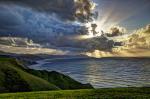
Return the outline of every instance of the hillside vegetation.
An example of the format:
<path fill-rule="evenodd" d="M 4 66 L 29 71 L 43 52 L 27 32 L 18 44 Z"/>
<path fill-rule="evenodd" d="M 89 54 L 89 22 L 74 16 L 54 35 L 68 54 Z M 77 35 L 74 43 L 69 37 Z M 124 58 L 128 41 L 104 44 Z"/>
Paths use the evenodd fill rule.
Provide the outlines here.
<path fill-rule="evenodd" d="M 53 71 L 53 72 L 42 71 L 38 71 L 29 69 L 25 69 L 24 66 L 22 66 L 21 62 L 15 59 L 9 58 L 0 58 L 0 91 L 1 93 L 8 92 L 18 92 L 35 91 L 43 91 L 52 90 L 69 89 L 79 89 L 94 88 L 89 84 L 82 84 L 76 81 L 69 77 L 59 73 Z"/>
<path fill-rule="evenodd" d="M 1 77 L 0 82 L 0 92 L 10 92 L 27 91 L 33 91 L 50 90 L 55 90 L 59 89 L 58 87 L 53 84 L 52 84 L 47 81 L 33 75 L 28 73 L 25 71 L 24 71 L 22 66 L 17 63 L 17 61 L 13 59 L 5 58 L 0 58 L 0 79 Z"/>

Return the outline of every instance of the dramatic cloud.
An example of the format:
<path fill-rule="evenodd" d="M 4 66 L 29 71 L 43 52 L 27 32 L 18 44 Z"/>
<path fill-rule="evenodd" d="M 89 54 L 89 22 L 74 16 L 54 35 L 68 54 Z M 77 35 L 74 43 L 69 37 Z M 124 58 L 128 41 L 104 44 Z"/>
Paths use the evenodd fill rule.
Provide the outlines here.
<path fill-rule="evenodd" d="M 40 37 L 40 41 L 46 40 L 50 40 L 52 38 L 56 36 L 63 35 L 68 35 L 81 33 L 83 30 L 82 26 L 79 24 L 74 23 L 74 21 L 85 22 L 91 20 L 93 15 L 92 12 L 93 7 L 94 9 L 94 3 L 93 3 L 89 0 L 35 0 L 0 0 L 0 22 L 1 20 L 0 27 L 0 36 L 8 36 L 8 35 L 20 37 L 26 37 L 38 40 L 39 40 Z"/>
<path fill-rule="evenodd" d="M 82 51 L 91 51 L 96 49 L 103 50 L 112 50 L 110 49 L 114 46 L 114 42 L 111 40 L 109 40 L 105 37 L 96 37 L 87 39 L 79 40 L 73 38 L 76 36 L 82 36 L 82 34 L 88 34 L 87 32 L 85 27 L 79 24 L 71 22 L 65 22 L 59 19 L 55 14 L 51 15 L 48 15 L 44 13 L 38 12 L 33 11 L 31 8 L 29 8 L 13 5 L 1 5 L 1 9 L 2 7 L 3 9 L 0 13 L 3 13 L 0 16 L 5 15 L 5 17 L 7 20 L 2 23 L 1 24 L 1 30 L 3 29 L 0 34 L 2 36 L 10 36 L 27 38 L 31 39 L 37 43 L 44 45 L 49 44 L 50 46 L 47 47 L 51 47 L 51 45 L 55 46 L 60 47 L 70 47 L 75 48 L 82 49 Z M 8 20 L 10 23 L 8 24 L 12 27 L 10 28 L 3 28 L 5 23 L 7 23 Z M 25 45 L 26 44 L 22 44 L 26 40 L 20 39 L 24 41 L 19 41 L 19 44 Z M 10 42 L 8 37 L 8 39 L 4 41 L 6 42 Z M 18 44 L 18 38 L 17 41 L 14 42 Z M 12 21 L 10 20 L 15 20 L 14 22 L 11 22 Z M 12 16 L 11 17 L 11 18 L 8 17 Z M 6 16 L 5 14 L 6 12 Z"/>
<path fill-rule="evenodd" d="M 114 26 L 112 27 L 111 27 L 108 34 L 106 35 L 109 37 L 119 36 L 125 33 L 126 33 L 126 29 L 124 27 Z"/>
<path fill-rule="evenodd" d="M 106 37 L 103 36 L 90 38 L 88 39 L 84 39 L 78 40 L 73 37 L 77 36 L 81 36 L 89 33 L 85 33 L 83 32 L 88 32 L 85 28 L 81 22 L 84 22 L 91 21 L 93 17 L 92 18 L 93 14 L 92 11 L 94 7 L 94 4 L 89 0 L 36 0 L 36 2 L 32 0 L 0 0 L 0 22 L 1 20 L 0 27 L 0 36 L 26 38 L 32 39 L 35 43 L 37 43 L 41 45 L 46 45 L 47 43 L 50 45 L 57 47 L 69 47 L 83 49 L 83 51 L 87 51 L 85 50 L 91 51 L 96 49 L 101 50 L 110 50 L 112 49 L 114 45 L 114 41 L 110 40 Z M 22 45 L 28 45 L 23 41 L 27 41 L 23 39 L 22 39 L 18 41 L 18 39 L 13 41 L 13 42 L 18 44 L 17 42 L 21 43 Z M 9 37 L 7 40 L 9 41 Z M 121 31 L 120 29 L 119 32 Z M 52 46 L 47 46 L 50 47 Z"/>
<path fill-rule="evenodd" d="M 77 18 L 78 19 L 82 21 L 92 21 L 93 19 L 94 13 L 92 13 L 92 9 L 93 11 L 95 7 L 95 3 L 91 2 L 91 0 L 74 0 L 75 2 L 75 7 L 76 11 L 75 15 Z"/>
<path fill-rule="evenodd" d="M 129 39 L 126 41 L 125 42 L 125 46 L 131 48 L 150 48 L 150 25 L 147 25 L 147 26 L 136 31 L 135 30 L 135 34 L 134 32 L 130 37 L 129 35 Z"/>
<path fill-rule="evenodd" d="M 78 38 L 69 38 L 65 37 L 57 38 L 59 39 L 55 40 L 55 44 L 53 45 L 56 45 L 60 47 L 66 46 L 67 47 L 79 48 L 83 50 L 81 51 L 88 51 L 99 50 L 112 51 L 110 50 L 114 47 L 115 43 L 113 40 L 109 40 L 107 37 L 103 36 L 94 37 L 90 38 L 86 38 L 86 37 L 84 38 L 85 35 L 80 35 L 84 37 Z"/>
<path fill-rule="evenodd" d="M 76 19 L 80 21 L 84 22 L 91 19 L 92 14 L 93 2 L 92 4 L 90 0 L 35 0 L 37 1 L 33 0 L 0 0 L 1 3 L 8 4 L 15 4 L 24 6 L 29 7 L 37 11 L 43 12 L 49 14 L 55 13 L 57 15 L 61 18 L 65 20 L 74 20 Z"/>
<path fill-rule="evenodd" d="M 7 35 L 15 36 L 33 38 L 31 39 L 39 40 L 39 37 L 41 41 L 44 40 L 48 40 L 53 37 L 59 35 L 57 34 L 67 35 L 76 34 L 80 29 L 80 25 L 78 24 L 69 22 L 67 23 L 63 21 L 59 20 L 59 19 L 55 14 L 51 15 L 48 15 L 44 13 L 36 12 L 29 8 L 13 5 L 0 5 L 0 26 L 0 36 L 9 36 Z"/>
<path fill-rule="evenodd" d="M 90 51 L 85 53 L 85 55 L 92 57 L 98 57 L 96 58 L 107 57 L 117 57 L 115 56 L 120 57 L 120 56 L 127 57 L 149 57 L 150 53 L 149 54 L 150 50 L 150 25 L 147 25 L 146 27 L 136 30 L 134 33 L 125 35 L 124 36 L 120 36 L 120 37 L 114 39 L 118 39 L 119 42 L 120 40 L 123 45 L 122 46 L 110 47 L 111 51 L 106 51 L 106 48 L 105 50 L 99 49 L 101 45 L 96 48 L 93 48 L 96 50 Z M 115 44 L 115 42 L 113 41 L 110 43 Z M 107 46 L 108 46 L 106 42 L 103 43 Z M 109 42 L 112 40 L 108 40 Z M 118 44 L 120 43 L 118 42 L 117 42 Z M 95 39 L 94 41 L 96 42 Z M 96 44 L 95 42 L 94 44 Z"/>
<path fill-rule="evenodd" d="M 91 51 L 96 50 L 101 50 L 110 51 L 114 46 L 115 42 L 113 40 L 109 40 L 107 37 L 101 36 L 100 37 L 96 37 L 94 38 L 88 39 L 85 41 L 84 41 L 82 46 L 86 48 L 86 49 Z"/>

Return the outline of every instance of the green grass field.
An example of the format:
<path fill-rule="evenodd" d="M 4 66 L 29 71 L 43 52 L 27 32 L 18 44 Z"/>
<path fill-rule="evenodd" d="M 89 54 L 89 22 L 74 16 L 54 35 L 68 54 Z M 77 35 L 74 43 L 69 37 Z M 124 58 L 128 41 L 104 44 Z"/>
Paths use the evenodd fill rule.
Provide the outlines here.
<path fill-rule="evenodd" d="M 0 99 L 150 99 L 150 88 L 113 88 L 111 89 L 93 89 L 74 90 L 58 91 L 48 91 L 34 92 L 18 93 L 12 93 L 4 94 L 0 94 Z"/>

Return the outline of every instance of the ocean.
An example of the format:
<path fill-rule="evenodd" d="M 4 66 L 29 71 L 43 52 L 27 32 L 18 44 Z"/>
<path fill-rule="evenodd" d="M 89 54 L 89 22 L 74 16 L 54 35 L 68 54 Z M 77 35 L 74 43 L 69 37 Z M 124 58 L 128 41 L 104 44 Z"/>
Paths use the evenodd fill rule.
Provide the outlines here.
<path fill-rule="evenodd" d="M 30 68 L 40 70 L 57 71 L 69 76 L 78 81 L 84 83 L 90 83 L 96 88 L 106 88 L 125 87 L 150 87 L 150 58 L 103 58 L 99 59 L 93 58 L 53 58 L 49 59 L 38 61 L 38 64 L 30 66 Z"/>

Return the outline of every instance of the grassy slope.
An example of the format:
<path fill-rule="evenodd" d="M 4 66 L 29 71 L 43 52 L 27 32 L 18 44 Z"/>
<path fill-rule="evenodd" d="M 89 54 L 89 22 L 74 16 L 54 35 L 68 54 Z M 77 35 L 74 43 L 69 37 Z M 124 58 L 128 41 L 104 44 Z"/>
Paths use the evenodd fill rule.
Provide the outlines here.
<path fill-rule="evenodd" d="M 42 70 L 33 70 L 27 69 L 27 73 L 28 72 L 34 75 L 42 78 L 48 81 L 53 84 L 54 84 L 60 88 L 64 90 L 65 88 L 65 90 L 68 89 L 93 89 L 92 85 L 88 84 L 83 84 L 77 81 L 66 75 L 53 71 L 50 72 Z"/>
<path fill-rule="evenodd" d="M 10 77 L 15 79 L 15 80 L 18 79 L 16 80 L 21 81 L 27 83 L 28 86 L 29 84 L 29 88 L 32 88 L 30 89 L 34 91 L 49 90 L 54 90 L 59 89 L 59 88 L 52 84 L 48 82 L 47 81 L 35 76 L 28 73 L 22 70 L 22 68 L 14 59 L 4 58 L 0 58 L 0 79 L 1 77 L 0 82 L 0 91 L 2 92 L 6 91 L 7 93 L 7 88 L 4 88 L 4 83 L 5 85 L 6 80 L 11 81 L 13 80 L 14 81 L 12 78 L 12 80 L 10 79 L 6 79 L 6 75 L 7 77 L 6 73 L 9 74 L 7 73 L 11 74 L 7 76 L 12 76 Z M 15 82 L 10 82 L 10 83 L 8 81 L 9 84 L 13 83 Z M 18 85 L 17 81 L 15 84 L 17 83 Z"/>
<path fill-rule="evenodd" d="M 113 88 L 115 89 L 111 88 L 113 89 L 95 89 L 87 90 L 89 89 L 85 90 L 74 90 L 58 91 L 51 91 L 35 92 L 22 93 L 6 94 L 0 94 L 0 99 L 36 99 L 38 96 L 38 99 L 150 99 L 150 88 Z"/>

